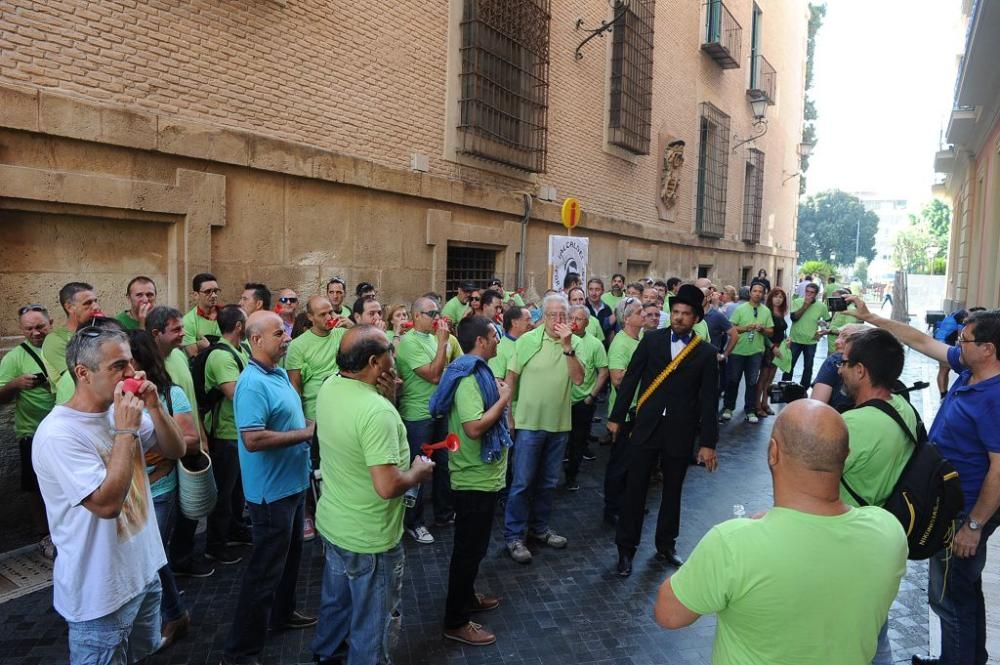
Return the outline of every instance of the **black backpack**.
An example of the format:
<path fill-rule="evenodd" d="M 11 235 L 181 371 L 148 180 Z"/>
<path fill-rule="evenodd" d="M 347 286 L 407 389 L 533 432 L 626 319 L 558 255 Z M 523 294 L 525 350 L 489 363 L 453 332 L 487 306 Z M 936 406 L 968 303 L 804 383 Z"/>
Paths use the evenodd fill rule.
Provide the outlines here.
<path fill-rule="evenodd" d="M 908 559 L 923 560 L 950 546 L 953 535 L 953 521 L 964 506 L 964 499 L 957 472 L 951 463 L 942 458 L 936 446 L 929 444 L 926 430 L 918 415 L 916 439 L 898 412 L 885 400 L 873 399 L 856 408 L 874 407 L 894 420 L 914 443 L 915 447 L 892 491 L 882 507 L 897 518 L 906 532 L 909 550 Z M 842 478 L 841 483 L 860 506 L 869 505 Z"/>
<path fill-rule="evenodd" d="M 213 414 L 212 429 L 209 433 L 210 437 L 214 432 L 216 421 L 214 413 L 221 404 L 224 398 L 224 394 L 217 387 L 210 390 L 205 390 L 205 369 L 210 354 L 217 349 L 223 349 L 232 355 L 238 367 L 241 374 L 244 369 L 244 364 L 239 355 L 230 345 L 217 341 L 199 352 L 191 361 L 191 372 L 198 404 L 199 416 L 203 423 L 207 415 Z"/>

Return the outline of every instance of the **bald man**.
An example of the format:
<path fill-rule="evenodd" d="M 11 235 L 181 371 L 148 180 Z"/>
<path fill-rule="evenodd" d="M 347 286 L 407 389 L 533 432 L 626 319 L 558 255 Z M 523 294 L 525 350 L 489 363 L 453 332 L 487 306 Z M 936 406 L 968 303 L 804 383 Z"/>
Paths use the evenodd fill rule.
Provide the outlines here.
<path fill-rule="evenodd" d="M 774 508 L 760 519 L 731 519 L 712 528 L 695 549 L 683 568 L 662 584 L 654 609 L 655 620 L 663 627 L 674 629 L 692 625 L 702 614 L 717 613 L 718 621 L 712 659 L 714 665 L 737 663 L 817 663 L 871 663 L 875 654 L 878 635 L 905 571 L 908 544 L 900 523 L 889 513 L 877 507 L 852 508 L 840 501 L 839 482 L 848 451 L 848 432 L 841 415 L 824 403 L 806 399 L 790 403 L 776 420 L 767 452 L 773 483 Z"/>
<path fill-rule="evenodd" d="M 234 399 L 243 485 L 252 523 L 254 547 L 245 574 L 230 632 L 226 642 L 222 663 L 253 662 L 264 646 L 268 630 L 299 629 L 315 625 L 316 619 L 296 611 L 296 585 L 301 557 L 303 537 L 304 502 L 310 467 L 310 445 L 316 425 L 305 419 L 300 399 L 279 362 L 286 352 L 290 339 L 278 314 L 263 309 L 250 315 L 246 323 L 246 335 L 251 348 L 251 360 L 237 382 Z"/>

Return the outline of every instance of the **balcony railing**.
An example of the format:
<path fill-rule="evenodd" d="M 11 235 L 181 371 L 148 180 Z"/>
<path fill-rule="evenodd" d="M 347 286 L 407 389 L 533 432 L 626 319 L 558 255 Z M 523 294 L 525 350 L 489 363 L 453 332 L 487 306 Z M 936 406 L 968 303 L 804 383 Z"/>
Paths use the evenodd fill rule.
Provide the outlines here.
<path fill-rule="evenodd" d="M 751 66 L 750 83 L 747 92 L 749 96 L 757 98 L 763 97 L 767 99 L 769 105 L 774 105 L 776 100 L 776 71 L 772 65 L 761 55 L 751 56 Z"/>
<path fill-rule="evenodd" d="M 706 29 L 705 40 L 701 47 L 709 55 L 724 69 L 739 68 L 741 59 L 742 29 L 722 0 L 710 0 L 705 3 L 706 15 Z"/>

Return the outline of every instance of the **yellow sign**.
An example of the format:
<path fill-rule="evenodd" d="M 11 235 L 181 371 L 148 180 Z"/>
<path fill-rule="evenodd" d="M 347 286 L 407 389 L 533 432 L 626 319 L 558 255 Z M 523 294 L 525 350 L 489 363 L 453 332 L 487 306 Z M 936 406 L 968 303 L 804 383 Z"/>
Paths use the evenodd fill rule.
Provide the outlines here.
<path fill-rule="evenodd" d="M 571 230 L 579 224 L 581 217 L 582 211 L 578 201 L 571 197 L 564 200 L 561 212 L 561 219 L 564 227 Z"/>

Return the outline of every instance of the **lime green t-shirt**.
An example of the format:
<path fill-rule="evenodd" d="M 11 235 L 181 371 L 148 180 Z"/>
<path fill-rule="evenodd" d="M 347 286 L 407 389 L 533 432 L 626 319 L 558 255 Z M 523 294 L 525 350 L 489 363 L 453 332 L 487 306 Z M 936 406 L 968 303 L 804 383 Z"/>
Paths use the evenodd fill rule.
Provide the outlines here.
<path fill-rule="evenodd" d="M 517 404 L 514 416 L 515 427 L 519 429 L 557 433 L 571 431 L 571 381 L 566 357 L 563 353 L 561 342 L 550 337 L 542 326 L 518 338 L 509 368 L 519 375 L 517 389 Z M 579 338 L 573 336 L 572 345 L 575 350 L 579 344 Z"/>
<path fill-rule="evenodd" d="M 711 344 L 712 342 L 708 325 L 706 321 L 703 319 L 694 325 L 692 329 L 693 333 L 699 336 L 702 340 Z"/>
<path fill-rule="evenodd" d="M 63 405 L 69 401 L 73 396 L 75 392 L 75 384 L 71 372 L 64 372 L 60 377 L 56 384 L 55 395 L 55 405 Z"/>
<path fill-rule="evenodd" d="M 74 333 L 63 326 L 55 327 L 45 338 L 42 347 L 42 357 L 48 368 L 48 373 L 51 381 L 57 383 L 59 378 L 67 370 L 66 359 L 66 350 L 69 341 Z"/>
<path fill-rule="evenodd" d="M 211 353 L 205 363 L 205 388 L 206 392 L 220 385 L 230 382 L 237 382 L 240 376 L 240 369 L 233 355 L 224 349 L 217 349 Z M 211 437 L 218 439 L 236 440 L 238 436 L 233 409 L 233 400 L 223 398 L 213 413 L 207 414 L 205 418 L 205 428 Z M 243 349 L 235 347 L 223 337 L 220 342 L 234 349 L 241 359 L 244 367 L 248 364 L 249 358 Z M 217 421 L 213 432 L 213 420 L 217 413 Z"/>
<path fill-rule="evenodd" d="M 133 317 L 131 315 L 129 310 L 124 310 L 114 317 L 122 326 L 127 331 L 138 330 L 141 327 L 138 321 Z"/>
<path fill-rule="evenodd" d="M 584 368 L 584 379 L 581 385 L 573 385 L 571 391 L 571 399 L 574 404 L 583 400 L 592 393 L 596 383 L 599 369 L 608 367 L 608 356 L 601 342 L 593 336 L 588 333 L 579 338 L 579 343 L 576 349 L 578 359 Z"/>
<path fill-rule="evenodd" d="M 374 553 L 385 552 L 398 544 L 402 536 L 404 508 L 402 498 L 383 499 L 376 493 L 369 467 L 391 464 L 405 471 L 410 467 L 409 449 L 404 425 L 392 403 L 379 394 L 374 386 L 335 374 L 322 384 L 317 397 L 317 428 L 320 450 L 320 466 L 324 480 L 324 490 L 317 505 L 316 527 L 325 538 L 340 547 L 355 553 Z"/>
<path fill-rule="evenodd" d="M 506 291 L 502 300 L 503 305 L 512 305 L 523 308 L 525 305 L 521 295 L 515 292 Z"/>
<path fill-rule="evenodd" d="M 828 354 L 836 353 L 835 342 L 842 328 L 848 325 L 859 323 L 859 320 L 843 312 L 838 312 L 834 314 L 829 326 L 830 334 L 826 336 L 828 347 Z M 853 304 L 848 304 L 848 310 L 852 310 L 856 309 Z"/>
<path fill-rule="evenodd" d="M 449 431 L 459 436 L 461 443 L 459 450 L 449 454 L 449 466 L 451 487 L 456 490 L 470 490 L 486 492 L 497 492 L 506 485 L 506 471 L 508 462 L 507 451 L 503 451 L 501 459 L 494 463 L 487 464 L 482 461 L 480 439 L 467 437 L 462 424 L 479 420 L 485 412 L 485 406 L 475 375 L 470 375 L 461 379 L 456 390 L 453 403 L 449 415 Z"/>
<path fill-rule="evenodd" d="M 18 391 L 16 398 L 14 426 L 16 438 L 29 437 L 33 435 L 42 419 L 51 411 L 55 404 L 53 394 L 48 383 L 43 383 L 33 388 Z M 28 374 L 32 375 L 41 373 L 48 374 L 47 369 L 40 366 L 21 345 L 17 345 L 0 360 L 0 387 L 5 386 L 21 376 Z M 31 346 L 32 351 L 41 359 L 42 348 Z"/>
<path fill-rule="evenodd" d="M 828 320 L 830 316 L 826 304 L 817 299 L 813 304 L 808 307 L 798 320 L 792 323 L 789 336 L 791 342 L 803 345 L 815 345 L 818 341 L 815 336 L 818 329 L 818 323 L 820 319 Z M 797 312 L 804 302 L 803 298 L 795 298 L 792 303 L 791 312 Z"/>
<path fill-rule="evenodd" d="M 639 343 L 639 339 L 634 339 L 623 331 L 614 336 L 608 350 L 608 364 L 609 370 L 626 370 L 631 359 Z M 617 389 L 612 387 L 608 403 L 608 411 L 609 415 L 613 411 L 617 394 Z M 637 403 L 638 392 L 633 398 L 633 406 Z"/>
<path fill-rule="evenodd" d="M 679 602 L 697 614 L 718 614 L 712 657 L 712 665 L 756 665 L 775 663 L 802 665 L 870 663 L 876 651 L 877 637 L 906 570 L 907 542 L 901 525 L 891 514 L 877 507 L 853 508 L 838 516 L 818 516 L 776 506 L 762 520 L 734 519 L 715 526 L 702 539 L 683 566 L 669 580 Z"/>
<path fill-rule="evenodd" d="M 586 331 L 587 336 L 595 337 L 599 342 L 603 343 L 605 336 L 598 319 L 591 315 L 588 320 Z"/>
<path fill-rule="evenodd" d="M 456 323 L 463 318 L 470 307 L 467 303 L 463 305 L 456 295 L 445 304 L 441 312 L 441 316 L 449 318 L 454 323 Z"/>
<path fill-rule="evenodd" d="M 343 328 L 334 328 L 325 336 L 319 336 L 311 328 L 290 342 L 285 359 L 285 370 L 299 370 L 301 377 L 303 411 L 306 419 L 316 420 L 316 398 L 323 381 L 338 371 L 336 359 L 341 339 L 347 330 Z"/>
<path fill-rule="evenodd" d="M 516 340 L 504 336 L 500 340 L 497 346 L 496 355 L 487 362 L 494 376 L 498 379 L 504 380 L 509 368 L 510 360 L 514 352 Z"/>
<path fill-rule="evenodd" d="M 208 335 L 213 335 L 221 338 L 221 332 L 217 321 L 208 319 L 198 315 L 196 307 L 191 310 L 184 315 L 182 321 L 183 322 L 184 334 L 182 342 L 185 347 L 195 343 L 200 339 Z"/>
<path fill-rule="evenodd" d="M 418 421 L 430 419 L 429 401 L 437 386 L 419 376 L 414 370 L 432 363 L 437 353 L 438 343 L 436 335 L 412 330 L 401 339 L 396 354 L 396 366 L 403 383 L 403 388 L 399 403 L 399 411 L 402 418 L 407 421 Z"/>
<path fill-rule="evenodd" d="M 607 291 L 602 294 L 601 299 L 604 303 L 608 305 L 612 310 L 616 310 L 617 306 L 624 297 L 624 293 L 622 296 L 615 296 L 611 291 Z"/>
<path fill-rule="evenodd" d="M 848 429 L 850 451 L 844 466 L 843 478 L 868 504 L 881 506 L 889 496 L 914 448 L 913 442 L 893 420 L 873 407 L 865 407 L 844 412 L 843 417 Z M 899 413 L 911 432 L 916 432 L 917 426 L 915 410 L 900 395 L 893 395 L 888 402 Z M 841 483 L 840 489 L 841 499 L 850 505 L 859 505 Z"/>
<path fill-rule="evenodd" d="M 730 319 L 733 326 L 746 326 L 756 323 L 761 325 L 765 328 L 771 328 L 774 324 L 772 315 L 769 309 L 762 303 L 754 307 L 751 302 L 740 304 L 733 312 Z M 747 356 L 763 353 L 765 345 L 764 335 L 762 331 L 747 331 L 739 335 L 738 341 L 731 353 L 736 355 Z"/>
<path fill-rule="evenodd" d="M 187 355 L 183 350 L 178 348 L 171 351 L 171 352 L 164 361 L 165 367 L 170 378 L 173 383 L 181 388 L 190 403 L 197 420 L 198 406 L 194 382 L 190 369 L 189 360 Z"/>

